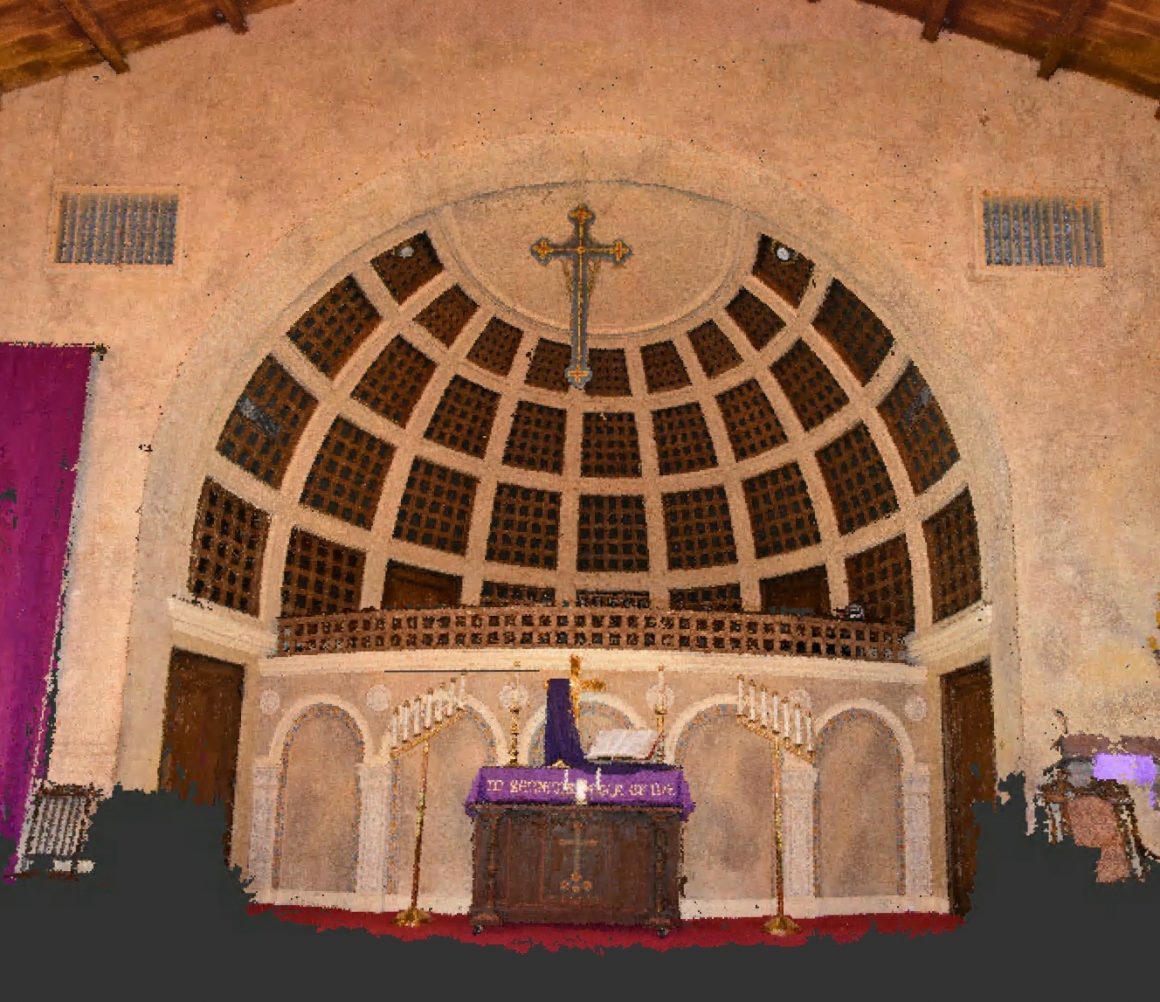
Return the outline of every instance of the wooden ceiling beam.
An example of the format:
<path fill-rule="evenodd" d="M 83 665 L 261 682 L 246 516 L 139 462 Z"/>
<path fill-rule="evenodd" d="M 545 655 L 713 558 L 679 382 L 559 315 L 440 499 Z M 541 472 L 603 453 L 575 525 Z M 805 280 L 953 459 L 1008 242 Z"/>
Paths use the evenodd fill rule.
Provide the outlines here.
<path fill-rule="evenodd" d="M 950 0 L 928 0 L 926 8 L 922 33 L 922 38 L 931 42 L 936 41 L 946 18 Z"/>
<path fill-rule="evenodd" d="M 230 26 L 235 33 L 245 33 L 248 29 L 248 24 L 239 3 L 235 0 L 217 0 L 216 7 L 218 11 Z"/>
<path fill-rule="evenodd" d="M 1070 0 L 1066 11 L 1052 32 L 1052 36 L 1039 67 L 1038 76 L 1043 79 L 1049 79 L 1057 69 L 1062 59 L 1070 50 L 1073 44 L 1075 33 L 1091 5 L 1092 0 Z"/>
<path fill-rule="evenodd" d="M 119 45 L 90 7 L 86 0 L 60 0 L 62 5 L 76 24 L 109 65 L 118 73 L 128 72 L 129 66 Z"/>

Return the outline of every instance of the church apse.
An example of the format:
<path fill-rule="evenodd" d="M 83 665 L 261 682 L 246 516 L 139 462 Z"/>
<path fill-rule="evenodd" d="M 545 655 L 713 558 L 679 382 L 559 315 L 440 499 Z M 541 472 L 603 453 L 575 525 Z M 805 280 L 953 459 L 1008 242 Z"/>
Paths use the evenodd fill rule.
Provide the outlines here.
<path fill-rule="evenodd" d="M 445 207 L 380 237 L 344 264 L 340 284 L 287 310 L 290 331 L 267 341 L 217 437 L 200 485 L 231 505 L 225 521 L 202 502 L 186 588 L 215 615 L 214 594 L 230 595 L 228 614 L 277 630 L 277 654 L 259 658 L 259 675 L 287 704 L 323 688 L 362 708 L 369 678 L 384 679 L 392 692 L 434 684 L 450 669 L 468 673 L 473 698 L 501 720 L 497 679 L 519 659 L 537 699 L 553 665 L 578 652 L 617 681 L 614 695 L 585 694 L 579 720 L 581 738 L 652 721 L 644 680 L 664 661 L 682 709 L 713 696 L 734 673 L 774 670 L 821 706 L 872 699 L 901 709 L 906 695 L 926 691 L 928 675 L 908 658 L 906 637 L 983 600 L 982 565 L 964 463 L 930 386 L 892 329 L 815 250 L 799 250 L 769 235 L 776 227 L 735 207 L 671 190 L 610 183 L 591 186 L 587 203 L 632 252 L 579 267 L 527 259 L 526 233 L 550 232 L 580 201 L 570 186 L 506 192 Z M 766 906 L 773 866 L 768 754 L 709 712 L 688 721 L 676 747 L 699 806 L 686 827 L 683 901 L 700 914 L 739 914 Z M 301 890 L 321 901 L 350 900 L 375 911 L 403 905 L 419 775 L 415 759 L 381 759 L 328 792 L 356 855 L 346 871 L 322 860 L 342 842 L 337 827 Z M 857 856 L 859 807 L 835 820 L 828 791 L 815 805 L 815 773 L 786 768 L 788 897 L 805 916 L 839 899 L 887 902 L 890 909 L 939 910 L 945 899 L 936 882 L 879 875 L 856 887 L 822 868 L 822 853 Z M 421 892 L 447 910 L 463 910 L 470 894 L 470 824 L 461 804 L 473 774 L 495 756 L 492 738 L 466 726 L 433 741 Z M 405 565 L 456 587 L 442 598 L 382 609 L 390 567 Z M 942 874 L 937 802 L 919 803 L 921 843 L 901 852 L 925 873 Z M 522 765 L 542 765 L 543 718 L 533 697 L 519 744 Z M 767 609 L 769 583 L 805 576 L 815 583 L 806 608 L 793 596 Z M 939 736 L 931 718 L 910 723 L 921 760 L 940 770 Z M 303 790 L 321 788 L 299 751 L 285 771 Z M 367 709 L 374 749 L 384 749 L 382 712 Z M 251 715 L 249 747 L 262 747 L 268 719 Z M 840 795 L 874 799 L 887 788 L 869 781 Z M 244 573 L 244 592 L 216 586 L 214 576 Z M 279 849 L 275 881 L 287 888 L 283 864 L 289 841 Z"/>

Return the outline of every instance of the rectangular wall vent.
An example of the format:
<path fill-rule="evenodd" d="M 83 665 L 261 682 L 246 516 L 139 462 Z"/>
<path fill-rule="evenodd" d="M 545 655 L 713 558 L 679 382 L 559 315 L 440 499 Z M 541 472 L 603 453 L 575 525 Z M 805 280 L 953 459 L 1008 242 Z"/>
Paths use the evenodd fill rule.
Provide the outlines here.
<path fill-rule="evenodd" d="M 127 193 L 70 191 L 60 194 L 59 215 L 56 231 L 55 263 L 63 264 L 122 265 L 174 265 L 177 228 L 178 196 L 173 193 Z"/>
<path fill-rule="evenodd" d="M 1038 267 L 1045 268 L 1104 267 L 1103 215 L 1100 200 L 1093 198 L 983 196 L 982 232 L 986 265 L 998 267 Z"/>

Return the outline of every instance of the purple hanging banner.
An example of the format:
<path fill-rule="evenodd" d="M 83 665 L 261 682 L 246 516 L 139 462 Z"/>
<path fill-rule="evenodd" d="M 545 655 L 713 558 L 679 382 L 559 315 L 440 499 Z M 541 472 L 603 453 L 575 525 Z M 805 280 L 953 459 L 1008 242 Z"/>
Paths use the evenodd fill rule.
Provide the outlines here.
<path fill-rule="evenodd" d="M 62 599 L 63 580 L 92 349 L 84 346 L 24 345 L 0 344 L 0 705 L 0 837 L 15 844 L 20 838 L 28 793 L 33 779 L 43 774 L 48 686 L 54 663 Z"/>

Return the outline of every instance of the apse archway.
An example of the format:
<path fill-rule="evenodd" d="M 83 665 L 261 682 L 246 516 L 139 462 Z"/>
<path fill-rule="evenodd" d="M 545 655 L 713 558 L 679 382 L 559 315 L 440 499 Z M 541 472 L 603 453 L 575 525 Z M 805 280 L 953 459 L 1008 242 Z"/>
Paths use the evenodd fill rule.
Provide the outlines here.
<path fill-rule="evenodd" d="M 466 603 L 552 596 L 574 600 L 579 591 L 644 591 L 657 602 L 761 603 L 761 581 L 812 572 L 834 607 L 855 600 L 924 629 L 1003 593 L 994 629 L 1005 630 L 1013 605 L 1009 574 L 1004 463 L 969 381 L 954 369 L 953 331 L 940 330 L 936 304 L 913 288 L 846 222 L 768 178 L 769 188 L 756 187 L 749 166 L 704 154 L 680 157 L 665 143 L 600 138 L 583 147 L 589 159 L 575 162 L 575 141 L 512 143 L 476 157 L 479 177 L 468 183 L 455 160 L 434 167 L 417 189 L 401 193 L 417 172 L 403 170 L 358 194 L 330 218 L 292 236 L 262 265 L 199 344 L 176 386 L 151 463 L 131 662 L 168 643 L 145 615 L 168 595 L 208 602 L 223 623 L 268 625 L 281 612 L 376 605 L 388 556 L 462 577 Z M 497 281 L 477 279 L 468 268 L 479 252 L 464 237 L 460 207 L 631 192 L 715 206 L 737 236 L 733 264 L 689 305 L 629 332 L 603 331 L 600 392 L 563 393 L 549 384 L 563 336 L 532 309 L 522 313 Z M 259 527 L 244 543 L 259 553 L 246 596 L 227 596 L 197 569 L 206 511 Z M 142 671 L 126 690 L 126 733 L 160 727 L 157 671 Z M 376 500 L 324 486 L 322 473 L 343 462 L 385 467 Z M 1017 693 L 1017 654 L 996 651 L 996 690 Z M 383 396 L 384 381 L 414 388 L 409 410 Z M 205 429 L 193 457 L 179 446 L 179 426 Z M 424 525 L 435 498 L 453 498 L 451 518 Z M 548 156 L 535 178 L 526 172 L 528 143 Z M 529 216 L 533 238 L 548 223 Z"/>

